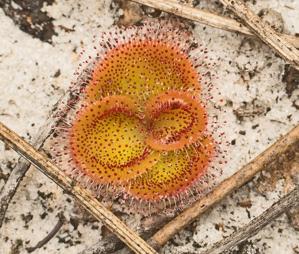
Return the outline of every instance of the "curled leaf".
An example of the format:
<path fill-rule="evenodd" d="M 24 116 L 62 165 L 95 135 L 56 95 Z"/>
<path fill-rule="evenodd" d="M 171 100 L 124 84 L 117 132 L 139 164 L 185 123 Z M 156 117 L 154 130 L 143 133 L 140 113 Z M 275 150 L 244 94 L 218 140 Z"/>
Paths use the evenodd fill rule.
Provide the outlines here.
<path fill-rule="evenodd" d="M 150 123 L 150 132 L 147 138 L 147 144 L 154 149 L 158 150 L 169 151 L 183 148 L 184 146 L 193 144 L 202 136 L 207 124 L 207 117 L 205 109 L 198 99 L 186 92 L 176 91 L 167 91 L 167 92 L 160 94 L 148 101 L 145 112 L 146 112 L 146 116 Z"/>

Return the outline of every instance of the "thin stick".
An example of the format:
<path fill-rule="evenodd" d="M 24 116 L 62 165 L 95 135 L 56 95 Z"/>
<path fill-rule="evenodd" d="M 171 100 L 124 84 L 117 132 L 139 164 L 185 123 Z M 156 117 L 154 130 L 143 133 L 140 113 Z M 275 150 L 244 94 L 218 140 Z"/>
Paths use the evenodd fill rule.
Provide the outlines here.
<path fill-rule="evenodd" d="M 31 163 L 21 157 L 18 162 L 16 166 L 11 172 L 8 179 L 3 187 L 0 192 L 0 229 L 3 223 L 8 206 L 16 191 L 20 183 L 25 175 L 27 171 L 30 167 Z M 33 139 L 33 143 L 34 147 L 40 148 L 48 137 L 50 136 L 53 130 L 52 126 L 55 121 L 55 110 L 53 110 L 48 119 L 43 127 L 41 127 L 36 139 Z M 67 93 L 67 94 L 63 95 L 54 106 L 54 108 L 59 105 L 63 105 L 63 102 L 67 102 L 71 94 Z M 65 112 L 67 112 L 69 108 L 65 107 Z"/>
<path fill-rule="evenodd" d="M 0 139 L 23 156 L 38 168 L 43 173 L 51 179 L 62 188 L 74 196 L 85 208 L 88 211 L 96 218 L 104 223 L 110 231 L 114 233 L 136 253 L 146 254 L 158 253 L 152 248 L 132 230 L 129 228 L 121 221 L 91 194 L 91 192 L 83 188 L 76 182 L 69 177 L 61 170 L 57 167 L 46 157 L 40 153 L 15 133 L 0 122 Z"/>
<path fill-rule="evenodd" d="M 241 20 L 252 32 L 269 46 L 284 59 L 288 62 L 295 68 L 299 70 L 299 51 L 289 42 L 282 37 L 269 25 L 265 22 L 249 8 L 246 5 L 242 0 L 219 0 L 222 4 L 232 11 L 235 15 L 241 19 Z"/>
<path fill-rule="evenodd" d="M 249 238 L 255 235 L 264 227 L 270 223 L 279 216 L 287 210 L 299 203 L 299 189 L 295 187 L 295 189 L 286 195 L 274 204 L 259 216 L 254 219 L 248 224 L 226 238 L 214 244 L 211 248 L 201 254 L 216 254 L 225 253 L 230 250 L 231 250 L 235 247 Z"/>
<path fill-rule="evenodd" d="M 206 211 L 232 192 L 238 189 L 252 179 L 255 175 L 268 167 L 273 163 L 277 163 L 278 159 L 280 163 L 283 161 L 291 161 L 299 149 L 299 125 L 294 128 L 287 134 L 279 139 L 279 140 L 266 150 L 236 173 L 222 182 L 211 192 L 196 202 L 159 230 L 147 242 L 156 249 L 160 249 L 171 238 L 177 233 L 196 219 Z M 130 253 L 127 248 L 121 250 L 118 254 L 125 254 Z"/>
<path fill-rule="evenodd" d="M 33 247 L 26 248 L 26 250 L 30 253 L 42 247 L 50 241 L 58 232 L 63 225 L 63 224 L 65 220 L 65 216 L 64 218 L 63 214 L 59 214 L 59 219 L 57 223 L 54 227 L 48 234 L 45 238 L 40 241 Z"/>
<path fill-rule="evenodd" d="M 256 36 L 251 32 L 252 31 L 237 21 L 233 19 L 226 17 L 221 16 L 213 13 L 186 5 L 181 4 L 174 0 L 165 0 L 161 1 L 153 0 L 132 0 L 132 1 L 154 8 L 186 18 L 206 25 L 221 29 L 228 31 L 237 32 L 247 35 L 252 36 Z M 278 34 L 284 39 L 291 43 L 297 48 L 299 48 L 299 38 L 295 36 L 286 34 Z"/>
<path fill-rule="evenodd" d="M 241 169 L 233 175 L 222 182 L 212 191 L 185 210 L 162 228 L 150 238 L 149 243 L 157 249 L 161 248 L 170 238 L 196 219 L 202 214 L 232 192 L 236 190 L 252 179 L 258 172 L 260 172 L 272 163 L 275 163 L 281 157 L 292 153 L 299 150 L 299 124 L 287 134 L 280 139 L 270 147 Z"/>
<path fill-rule="evenodd" d="M 31 163 L 22 158 L 18 159 L 18 164 L 14 167 L 9 176 L 8 179 L 3 187 L 0 192 L 0 228 L 2 227 L 6 212 L 10 202 L 12 199 L 20 183 L 25 175 L 31 164 Z M 38 147 L 42 146 L 43 142 L 49 137 L 50 129 L 46 127 L 42 128 L 42 132 L 38 137 L 34 143 L 35 146 Z"/>

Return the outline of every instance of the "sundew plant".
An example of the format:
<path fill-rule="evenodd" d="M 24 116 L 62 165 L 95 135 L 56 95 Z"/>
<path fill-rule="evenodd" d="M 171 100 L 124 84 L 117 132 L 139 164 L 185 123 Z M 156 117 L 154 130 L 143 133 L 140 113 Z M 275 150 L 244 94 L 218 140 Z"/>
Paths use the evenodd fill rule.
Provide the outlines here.
<path fill-rule="evenodd" d="M 215 112 L 217 102 L 213 99 L 212 69 L 206 48 L 195 39 L 191 32 L 176 21 L 158 21 L 145 21 L 141 26 L 134 26 L 127 28 L 113 28 L 101 34 L 95 42 L 90 54 L 83 50 L 82 55 L 85 59 L 76 73 L 76 77 L 71 89 L 73 100 L 67 104 L 72 109 L 72 113 L 64 114 L 63 109 L 59 115 L 66 124 L 55 129 L 52 146 L 52 154 L 56 163 L 71 176 L 102 198 L 113 200 L 116 196 L 127 209 L 145 213 L 174 210 L 186 206 L 208 192 L 221 172 L 221 164 L 225 163 L 223 144 L 223 134 L 220 129 Z"/>

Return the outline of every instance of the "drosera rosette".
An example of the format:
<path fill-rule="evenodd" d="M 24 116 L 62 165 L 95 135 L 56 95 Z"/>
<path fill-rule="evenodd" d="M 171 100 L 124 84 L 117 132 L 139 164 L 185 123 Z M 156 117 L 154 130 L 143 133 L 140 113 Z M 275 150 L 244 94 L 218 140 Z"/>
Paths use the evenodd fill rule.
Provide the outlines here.
<path fill-rule="evenodd" d="M 127 28 L 113 28 L 108 32 L 101 34 L 100 40 L 92 49 L 93 53 L 85 58 L 76 73 L 77 77 L 71 88 L 73 99 L 68 102 L 70 109 L 66 115 L 63 111 L 58 115 L 63 117 L 63 127 L 58 126 L 52 138 L 52 156 L 61 168 L 104 200 L 112 200 L 117 197 L 125 210 L 148 214 L 163 210 L 168 211 L 183 207 L 197 199 L 212 188 L 215 180 L 222 173 L 219 165 L 225 162 L 222 148 L 224 135 L 219 130 L 217 123 L 217 107 L 213 98 L 212 72 L 206 49 L 199 43 L 190 32 L 181 26 L 174 27 L 171 21 L 158 20 Z"/>

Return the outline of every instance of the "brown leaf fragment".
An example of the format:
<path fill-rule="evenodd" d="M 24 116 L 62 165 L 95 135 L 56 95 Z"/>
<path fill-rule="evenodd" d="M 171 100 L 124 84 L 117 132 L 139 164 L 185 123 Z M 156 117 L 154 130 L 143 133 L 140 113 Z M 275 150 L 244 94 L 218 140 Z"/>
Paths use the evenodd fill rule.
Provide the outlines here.
<path fill-rule="evenodd" d="M 233 111 L 233 112 L 239 121 L 243 121 L 245 117 L 246 118 L 252 118 L 259 115 L 266 113 L 267 109 L 266 105 L 264 105 L 264 103 L 255 99 L 250 102 L 243 102 L 243 104 L 238 108 L 234 110 Z"/>
<path fill-rule="evenodd" d="M 239 201 L 237 204 L 237 205 L 243 208 L 251 208 L 252 206 L 252 201 L 248 199 L 249 200 Z"/>
<path fill-rule="evenodd" d="M 121 9 L 123 13 L 122 14 L 117 22 L 117 25 L 122 26 L 129 26 L 138 23 L 143 17 L 143 15 L 142 10 L 139 4 L 126 0 L 114 0 L 115 4 Z"/>

